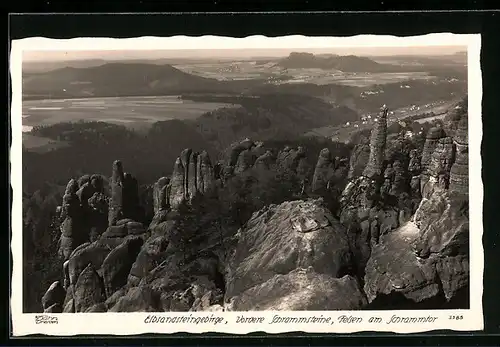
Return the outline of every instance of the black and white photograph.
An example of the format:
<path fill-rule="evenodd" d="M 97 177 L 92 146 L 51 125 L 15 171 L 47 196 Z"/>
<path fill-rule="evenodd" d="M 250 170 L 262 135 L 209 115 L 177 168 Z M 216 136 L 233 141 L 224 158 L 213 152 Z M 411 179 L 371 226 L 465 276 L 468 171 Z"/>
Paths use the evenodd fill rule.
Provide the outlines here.
<path fill-rule="evenodd" d="M 183 38 L 141 44 L 141 39 L 23 40 L 10 62 L 13 81 L 12 133 L 12 181 L 14 201 L 12 250 L 14 261 L 12 308 L 18 331 L 68 334 L 100 332 L 127 334 L 134 332 L 220 331 L 228 333 L 260 331 L 292 332 L 296 322 L 302 331 L 347 332 L 381 330 L 410 332 L 443 328 L 469 330 L 476 318 L 481 329 L 482 256 L 481 119 L 478 39 L 472 35 L 447 35 L 424 38 L 371 37 L 331 38 Z"/>

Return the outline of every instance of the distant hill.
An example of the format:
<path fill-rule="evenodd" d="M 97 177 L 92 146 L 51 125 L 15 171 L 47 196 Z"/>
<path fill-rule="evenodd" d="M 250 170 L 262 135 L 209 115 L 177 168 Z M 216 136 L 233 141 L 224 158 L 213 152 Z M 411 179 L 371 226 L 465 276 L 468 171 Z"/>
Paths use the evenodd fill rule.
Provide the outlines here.
<path fill-rule="evenodd" d="M 146 63 L 107 63 L 103 65 L 83 68 L 68 67 L 41 73 L 25 73 L 23 77 L 23 99 L 60 98 L 71 98 L 158 95 L 179 94 L 185 92 L 207 92 L 234 91 L 261 82 L 257 81 L 235 81 L 235 83 L 224 83 L 213 79 L 192 75 L 181 71 L 167 64 L 161 65 Z"/>
<path fill-rule="evenodd" d="M 108 61 L 101 59 L 89 59 L 85 60 L 58 61 L 47 61 L 49 62 L 41 61 L 23 61 L 22 68 L 23 74 L 42 73 L 68 67 L 79 68 L 85 68 L 94 67 L 106 64 Z"/>
<path fill-rule="evenodd" d="M 228 96 L 224 97 L 208 96 L 204 97 L 190 97 L 194 100 L 213 101 L 236 104 L 240 107 L 222 108 L 206 113 L 194 120 L 186 121 L 187 124 L 193 124 L 203 137 L 215 147 L 220 150 L 228 146 L 232 143 L 248 137 L 260 141 L 295 138 L 304 134 L 312 128 L 333 124 L 337 125 L 359 119 L 358 113 L 347 107 L 328 103 L 318 98 L 305 95 L 280 93 L 282 94 L 264 94 L 248 97 L 243 96 L 235 97 Z"/>
<path fill-rule="evenodd" d="M 162 58 L 160 59 L 122 59 L 118 60 L 98 59 L 67 60 L 55 61 L 24 61 L 22 66 L 23 74 L 42 73 L 65 68 L 67 67 L 78 68 L 84 68 L 95 67 L 107 64 L 121 63 L 134 64 L 134 63 L 154 65 L 164 65 L 166 64 L 171 65 L 200 63 L 217 62 L 221 60 L 216 58 Z"/>
<path fill-rule="evenodd" d="M 284 68 L 309 68 L 334 69 L 346 72 L 396 72 L 401 71 L 399 66 L 387 64 L 380 64 L 368 58 L 351 55 L 346 56 L 330 55 L 315 55 L 311 53 L 297 52 L 292 52 L 289 56 L 279 61 L 278 65 Z"/>

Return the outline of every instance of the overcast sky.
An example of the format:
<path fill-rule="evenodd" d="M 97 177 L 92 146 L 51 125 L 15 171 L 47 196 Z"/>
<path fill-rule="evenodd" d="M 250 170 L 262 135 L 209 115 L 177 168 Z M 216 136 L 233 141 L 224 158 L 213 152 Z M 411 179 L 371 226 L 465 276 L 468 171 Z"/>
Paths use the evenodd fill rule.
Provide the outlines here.
<path fill-rule="evenodd" d="M 64 50 L 23 51 L 23 60 L 26 62 L 32 62 L 76 60 L 98 59 L 113 60 L 146 59 L 181 58 L 239 58 L 262 57 L 275 57 L 286 56 L 291 52 L 308 52 L 316 54 L 361 55 L 369 56 L 412 55 L 447 55 L 462 51 L 466 51 L 466 46 L 424 46 L 414 47 L 382 47 L 372 48 L 368 47 L 348 48 L 343 47 L 339 48 L 299 48 L 277 49 L 224 49 L 160 50 Z"/>

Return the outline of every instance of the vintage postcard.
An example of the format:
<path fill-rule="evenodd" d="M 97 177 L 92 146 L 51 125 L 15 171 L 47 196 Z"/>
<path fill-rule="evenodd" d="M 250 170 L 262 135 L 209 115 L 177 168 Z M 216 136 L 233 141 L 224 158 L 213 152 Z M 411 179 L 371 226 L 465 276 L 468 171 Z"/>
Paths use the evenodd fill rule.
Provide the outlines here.
<path fill-rule="evenodd" d="M 67 40 L 29 38 L 12 42 L 11 59 L 12 94 L 11 117 L 12 242 L 13 266 L 11 308 L 14 335 L 44 334 L 61 336 L 110 334 L 117 335 L 221 332 L 228 334 L 302 332 L 326 333 L 379 332 L 411 333 L 438 330 L 470 331 L 483 329 L 482 297 L 483 281 L 481 146 L 482 135 L 481 104 L 480 36 L 445 33 L 411 37 L 365 35 L 350 37 L 215 37 L 78 38 Z"/>

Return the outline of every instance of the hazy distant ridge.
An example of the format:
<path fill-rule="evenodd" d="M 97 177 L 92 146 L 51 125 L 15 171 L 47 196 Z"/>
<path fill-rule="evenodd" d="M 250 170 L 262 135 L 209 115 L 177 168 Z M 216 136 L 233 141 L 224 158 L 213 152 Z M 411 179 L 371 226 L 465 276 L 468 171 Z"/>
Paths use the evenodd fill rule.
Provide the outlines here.
<path fill-rule="evenodd" d="M 144 63 L 115 63 L 83 68 L 67 67 L 47 72 L 26 74 L 23 78 L 23 98 L 28 99 L 59 98 L 73 98 L 96 97 L 161 95 L 198 91 L 220 91 L 224 86 L 217 80 L 192 75 L 181 71 L 169 65 L 159 65 Z"/>
<path fill-rule="evenodd" d="M 292 52 L 288 57 L 283 59 L 278 62 L 278 65 L 284 68 L 309 68 L 334 69 L 346 72 L 397 72 L 402 70 L 398 65 L 382 64 L 378 63 L 366 57 L 361 57 L 353 55 L 344 56 L 332 55 L 315 55 L 311 53 L 299 52 Z"/>

